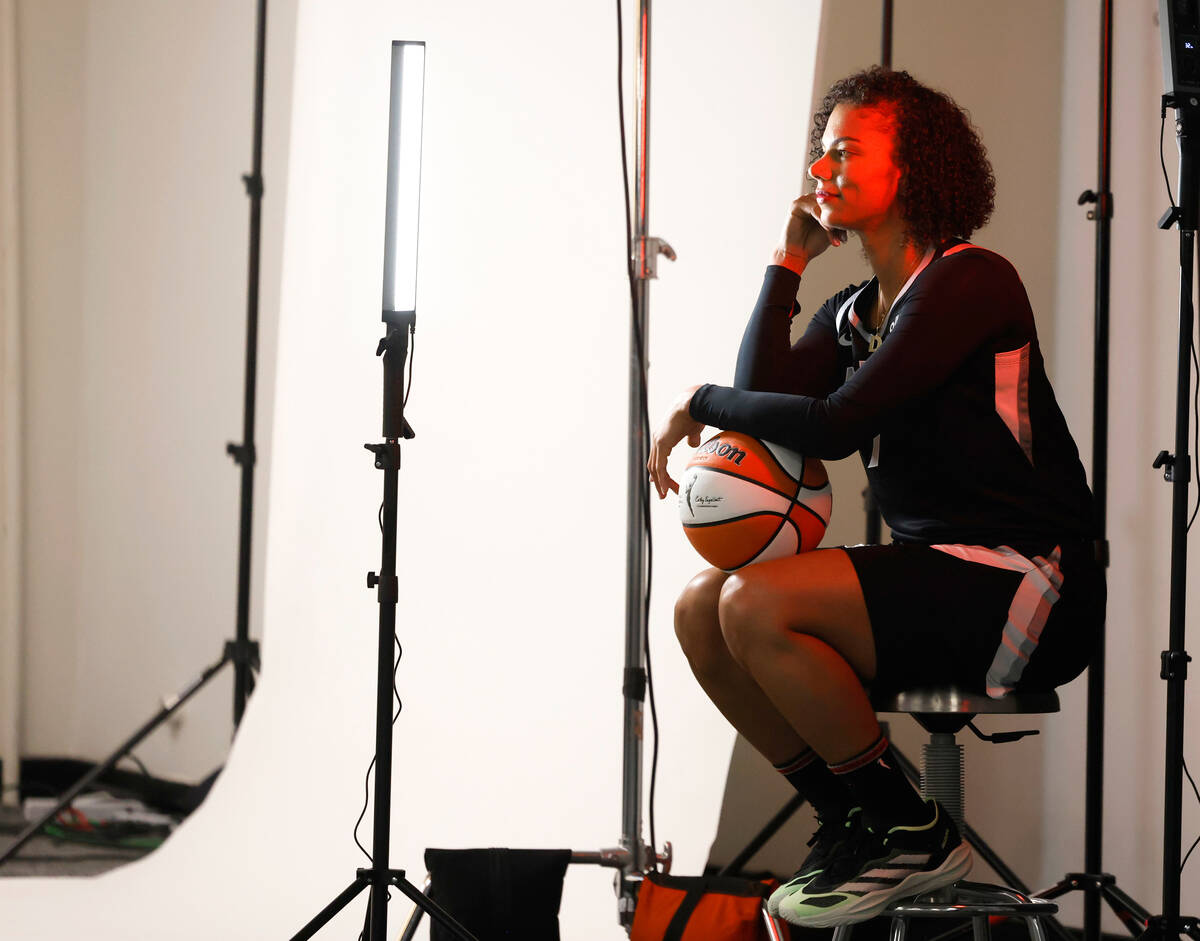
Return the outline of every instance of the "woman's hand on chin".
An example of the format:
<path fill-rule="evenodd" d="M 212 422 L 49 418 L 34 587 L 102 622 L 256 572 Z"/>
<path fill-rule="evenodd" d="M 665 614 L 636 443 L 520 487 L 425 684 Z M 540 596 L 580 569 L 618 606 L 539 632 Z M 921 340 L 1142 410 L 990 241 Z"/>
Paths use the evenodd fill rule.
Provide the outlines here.
<path fill-rule="evenodd" d="M 700 385 L 696 385 L 684 390 L 673 403 L 666 417 L 651 437 L 650 450 L 647 465 L 649 476 L 657 491 L 660 499 L 665 498 L 668 491 L 678 493 L 679 484 L 669 476 L 666 466 L 669 454 L 678 442 L 685 439 L 692 448 L 700 444 L 704 424 L 691 418 L 689 410 L 692 397 Z"/>
<path fill-rule="evenodd" d="M 801 275 L 808 263 L 831 246 L 838 246 L 848 238 L 845 229 L 825 227 L 820 218 L 821 210 L 816 195 L 809 193 L 793 201 L 779 243 L 772 253 L 772 264 L 780 265 Z"/>

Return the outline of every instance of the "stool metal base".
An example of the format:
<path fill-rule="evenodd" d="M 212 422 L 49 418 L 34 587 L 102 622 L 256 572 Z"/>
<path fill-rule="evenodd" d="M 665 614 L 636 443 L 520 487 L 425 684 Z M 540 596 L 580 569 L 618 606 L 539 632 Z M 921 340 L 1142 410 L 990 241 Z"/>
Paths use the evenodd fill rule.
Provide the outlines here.
<path fill-rule="evenodd" d="M 880 917 L 891 917 L 889 941 L 906 941 L 909 918 L 938 918 L 971 919 L 974 941 L 991 941 L 990 918 L 995 917 L 1024 917 L 1032 941 L 1046 941 L 1040 916 L 1057 914 L 1058 906 L 1053 902 L 1030 896 L 1008 887 L 968 882 L 961 882 L 937 892 L 894 903 L 882 912 Z M 849 941 L 854 925 L 845 925 L 835 928 L 832 941 Z"/>

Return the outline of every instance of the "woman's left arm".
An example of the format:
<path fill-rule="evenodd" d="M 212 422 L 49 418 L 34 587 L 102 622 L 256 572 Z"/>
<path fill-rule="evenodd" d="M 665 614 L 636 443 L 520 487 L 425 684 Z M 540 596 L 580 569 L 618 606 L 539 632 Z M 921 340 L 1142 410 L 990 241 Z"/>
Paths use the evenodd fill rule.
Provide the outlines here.
<path fill-rule="evenodd" d="M 936 262 L 905 301 L 889 337 L 841 387 L 826 397 L 750 391 L 713 385 L 699 386 L 689 400 L 689 417 L 697 423 L 748 433 L 792 448 L 813 457 L 833 460 L 851 455 L 878 432 L 891 414 L 938 389 L 978 348 L 1014 328 L 1027 317 L 1031 330 L 1032 318 L 1025 292 L 1011 266 L 999 256 L 980 250 Z"/>

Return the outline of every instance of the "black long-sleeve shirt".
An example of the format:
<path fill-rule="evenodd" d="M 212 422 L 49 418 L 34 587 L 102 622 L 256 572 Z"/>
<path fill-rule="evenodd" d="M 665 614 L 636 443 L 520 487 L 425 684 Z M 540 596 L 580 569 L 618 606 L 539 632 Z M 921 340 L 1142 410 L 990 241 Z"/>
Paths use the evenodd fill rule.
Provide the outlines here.
<path fill-rule="evenodd" d="M 795 346 L 789 341 L 799 277 L 783 267 L 770 266 L 739 350 L 734 387 L 702 386 L 692 399 L 691 416 L 712 426 L 749 433 L 821 459 L 838 459 L 859 450 L 882 514 L 897 539 L 928 544 L 1023 545 L 1094 538 L 1093 503 L 1078 453 L 1046 375 L 1029 300 L 1014 267 L 999 255 L 959 241 L 928 255 L 895 302 L 877 337 L 863 326 L 878 289 L 875 281 L 850 286 L 825 302 Z"/>

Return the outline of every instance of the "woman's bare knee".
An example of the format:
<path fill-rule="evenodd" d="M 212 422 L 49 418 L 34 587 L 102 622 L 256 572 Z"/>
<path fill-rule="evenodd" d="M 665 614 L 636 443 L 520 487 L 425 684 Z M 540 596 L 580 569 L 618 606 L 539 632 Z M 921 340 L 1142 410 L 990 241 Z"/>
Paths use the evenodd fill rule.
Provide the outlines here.
<path fill-rule="evenodd" d="M 692 663 L 705 661 L 715 655 L 726 655 L 718 617 L 718 605 L 722 585 L 729 574 L 717 569 L 708 569 L 694 577 L 683 590 L 676 602 L 674 616 L 675 633 L 685 654 Z"/>
<path fill-rule="evenodd" d="M 731 574 L 721 587 L 718 605 L 720 629 L 726 645 L 736 660 L 745 667 L 748 658 L 784 626 L 779 623 L 769 592 L 764 592 L 752 572 L 738 573 Z"/>
<path fill-rule="evenodd" d="M 863 679 L 874 677 L 876 667 L 873 636 L 862 592 L 853 568 L 845 554 L 836 550 L 823 550 L 809 554 L 757 564 L 730 576 L 721 588 L 718 610 L 722 633 L 729 650 L 740 664 L 749 669 L 748 657 L 769 656 L 781 645 L 787 645 L 792 635 L 812 635 L 837 651 Z"/>

